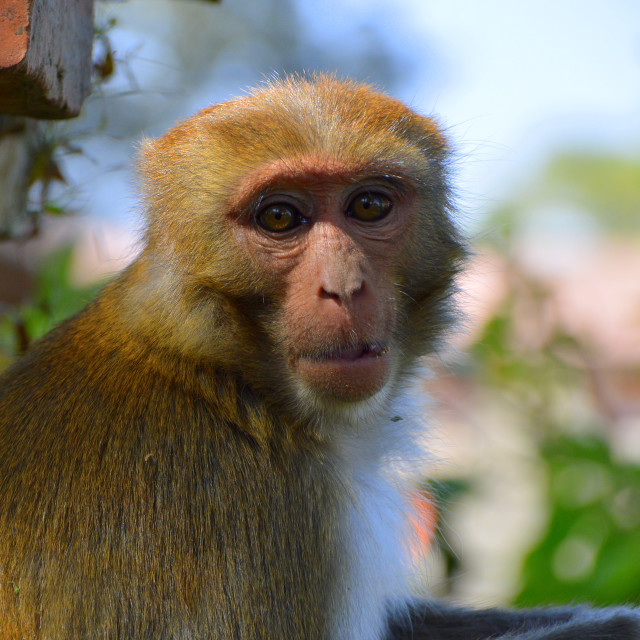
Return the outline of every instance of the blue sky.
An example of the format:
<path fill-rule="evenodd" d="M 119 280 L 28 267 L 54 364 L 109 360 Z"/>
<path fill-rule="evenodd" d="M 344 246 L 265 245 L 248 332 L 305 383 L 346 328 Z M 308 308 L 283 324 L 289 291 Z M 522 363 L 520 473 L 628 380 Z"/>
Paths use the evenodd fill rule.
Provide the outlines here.
<path fill-rule="evenodd" d="M 569 148 L 609 151 L 640 156 L 640 3 L 636 0 L 539 0 L 532 2 L 501 0 L 402 0 L 395 2 L 376 0 L 324 0 L 320 2 L 301 2 L 300 7 L 314 23 L 318 34 L 337 38 L 356 21 L 371 20 L 416 64 L 411 78 L 399 92 L 400 97 L 425 113 L 435 113 L 448 128 L 459 152 L 458 179 L 463 206 L 474 219 L 534 173 L 553 152 Z M 419 82 L 427 76 L 430 82 Z"/>

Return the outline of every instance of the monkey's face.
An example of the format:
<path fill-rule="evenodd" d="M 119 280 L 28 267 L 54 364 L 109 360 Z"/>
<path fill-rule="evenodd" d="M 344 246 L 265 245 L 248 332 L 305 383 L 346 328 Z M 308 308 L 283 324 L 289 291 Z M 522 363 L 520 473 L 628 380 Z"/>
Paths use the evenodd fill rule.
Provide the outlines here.
<path fill-rule="evenodd" d="M 381 390 L 389 380 L 398 346 L 393 339 L 398 309 L 394 284 L 408 235 L 415 222 L 415 193 L 407 180 L 351 169 L 316 157 L 287 162 L 286 172 L 280 162 L 274 162 L 249 175 L 239 191 L 244 196 L 234 209 L 233 229 L 238 245 L 248 252 L 269 298 L 276 301 L 276 321 L 269 319 L 272 344 L 281 354 L 290 375 L 308 389 L 339 401 L 355 401 L 367 398 Z"/>
<path fill-rule="evenodd" d="M 151 285 L 145 294 L 155 298 L 148 324 L 164 323 L 154 339 L 222 368 L 233 369 L 283 407 L 306 407 L 309 414 L 325 406 L 352 409 L 361 400 L 387 397 L 384 392 L 422 354 L 430 351 L 448 323 L 447 298 L 464 252 L 449 214 L 446 143 L 437 125 L 396 101 L 364 86 L 324 77 L 312 82 L 284 81 L 264 91 L 205 110 L 143 148 L 142 169 L 147 206 Z"/>

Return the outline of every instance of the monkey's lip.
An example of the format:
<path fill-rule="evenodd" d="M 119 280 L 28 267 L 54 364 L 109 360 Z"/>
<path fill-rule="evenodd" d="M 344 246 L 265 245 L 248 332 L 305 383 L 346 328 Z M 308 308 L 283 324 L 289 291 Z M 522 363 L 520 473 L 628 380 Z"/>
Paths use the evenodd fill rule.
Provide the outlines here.
<path fill-rule="evenodd" d="M 360 345 L 334 349 L 318 353 L 306 354 L 301 354 L 299 358 L 318 363 L 343 363 L 356 362 L 364 359 L 377 358 L 384 356 L 388 353 L 388 347 L 381 344 L 364 344 Z"/>
<path fill-rule="evenodd" d="M 330 397 L 345 401 L 353 401 L 362 400 L 373 395 L 382 388 L 388 379 L 391 368 L 391 360 L 388 347 L 380 343 L 359 344 L 301 354 L 293 360 L 292 365 L 300 376 L 307 384 Z"/>

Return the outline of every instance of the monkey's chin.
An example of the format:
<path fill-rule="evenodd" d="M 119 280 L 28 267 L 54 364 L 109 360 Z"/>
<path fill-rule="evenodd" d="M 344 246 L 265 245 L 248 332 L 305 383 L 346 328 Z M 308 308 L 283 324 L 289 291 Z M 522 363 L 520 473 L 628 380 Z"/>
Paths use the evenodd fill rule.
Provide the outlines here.
<path fill-rule="evenodd" d="M 318 392 L 338 401 L 353 402 L 364 400 L 374 395 L 384 387 L 391 374 L 391 359 L 387 348 L 375 347 L 361 347 L 351 349 L 331 352 L 318 356 L 301 356 L 295 359 L 294 364 L 297 373 L 304 383 Z"/>

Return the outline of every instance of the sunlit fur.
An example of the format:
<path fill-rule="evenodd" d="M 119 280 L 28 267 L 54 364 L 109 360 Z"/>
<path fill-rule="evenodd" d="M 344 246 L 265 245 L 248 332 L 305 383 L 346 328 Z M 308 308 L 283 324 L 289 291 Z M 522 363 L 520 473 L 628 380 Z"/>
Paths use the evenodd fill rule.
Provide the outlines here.
<path fill-rule="evenodd" d="M 0 636 L 3 640 L 273 638 L 376 640 L 385 635 L 387 614 L 406 598 L 407 476 L 396 472 L 402 461 L 415 471 L 408 421 L 392 421 L 391 401 L 405 384 L 417 357 L 433 350 L 450 320 L 449 297 L 464 251 L 450 217 L 446 142 L 435 123 L 367 86 L 320 76 L 279 80 L 235 100 L 206 109 L 157 140 L 142 144 L 140 171 L 147 225 L 142 253 L 92 304 L 40 341 L 0 379 Z M 301 381 L 287 366 L 286 349 L 314 326 L 326 348 L 331 339 L 314 313 L 286 300 L 294 288 L 304 299 L 304 284 L 278 271 L 278 262 L 240 240 L 254 232 L 244 212 L 260 201 L 264 181 L 301 176 L 331 181 L 370 174 L 396 177 L 413 194 L 401 240 L 371 272 L 382 292 L 375 300 L 388 316 L 391 370 L 382 388 L 366 397 L 339 401 Z M 373 316 L 355 331 L 366 336 L 376 322 Z"/>

